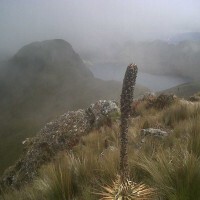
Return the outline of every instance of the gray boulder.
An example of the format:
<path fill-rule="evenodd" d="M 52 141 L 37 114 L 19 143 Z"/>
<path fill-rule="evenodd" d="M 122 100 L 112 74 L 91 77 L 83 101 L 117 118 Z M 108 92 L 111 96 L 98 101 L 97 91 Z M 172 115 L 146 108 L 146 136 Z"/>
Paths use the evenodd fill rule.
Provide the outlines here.
<path fill-rule="evenodd" d="M 141 137 L 150 136 L 156 137 L 163 138 L 169 135 L 169 133 L 165 131 L 159 129 L 149 128 L 147 129 L 142 129 L 141 132 Z"/>

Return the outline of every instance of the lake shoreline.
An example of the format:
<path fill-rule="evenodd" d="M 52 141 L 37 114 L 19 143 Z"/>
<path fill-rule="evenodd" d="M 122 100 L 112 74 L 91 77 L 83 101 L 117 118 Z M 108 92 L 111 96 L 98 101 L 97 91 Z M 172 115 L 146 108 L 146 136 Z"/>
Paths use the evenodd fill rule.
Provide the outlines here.
<path fill-rule="evenodd" d="M 152 74 L 138 71 L 137 83 L 149 88 L 149 89 L 154 92 L 158 92 L 186 83 L 193 81 L 191 79 L 179 76 L 167 75 L 162 75 Z M 120 67 L 116 65 L 112 66 L 103 64 L 105 65 L 98 65 L 90 67 L 90 69 L 94 75 L 94 76 L 103 80 L 113 80 L 122 82 L 123 81 L 124 73 L 126 69 L 126 67 Z"/>

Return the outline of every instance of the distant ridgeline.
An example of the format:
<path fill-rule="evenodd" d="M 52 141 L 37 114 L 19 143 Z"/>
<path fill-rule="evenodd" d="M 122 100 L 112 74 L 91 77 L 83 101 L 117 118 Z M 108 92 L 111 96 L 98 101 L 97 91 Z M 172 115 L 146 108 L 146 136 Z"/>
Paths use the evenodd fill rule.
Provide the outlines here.
<path fill-rule="evenodd" d="M 200 79 L 199 66 L 200 68 L 200 40 L 192 40 L 192 38 L 185 38 L 189 40 L 181 41 L 177 41 L 176 45 L 174 40 L 165 41 L 157 40 L 149 42 L 137 42 L 129 41 L 123 44 L 115 43 L 105 50 L 99 50 L 98 53 L 99 57 L 95 57 L 96 52 L 89 52 L 85 55 L 83 53 L 83 58 L 99 65 L 110 64 L 122 66 L 129 61 L 134 60 L 135 63 L 137 63 L 141 71 L 148 73 L 163 75 L 167 75 L 180 76 L 189 78 L 194 79 Z M 198 36 L 200 37 L 200 33 Z"/>
<path fill-rule="evenodd" d="M 1 112 L 0 121 L 0 161 L 1 159 L 0 174 L 9 165 L 13 163 L 19 156 L 22 151 L 21 142 L 27 137 L 34 135 L 46 122 L 67 111 L 79 108 L 83 108 L 100 99 L 118 99 L 121 88 L 121 84 L 115 81 L 103 81 L 94 77 L 91 71 L 86 67 L 78 54 L 73 49 L 69 43 L 60 39 L 56 39 L 39 42 L 35 42 L 27 45 L 22 48 L 9 60 L 0 67 L 0 108 Z M 136 87 L 136 96 L 148 91 L 143 87 Z"/>

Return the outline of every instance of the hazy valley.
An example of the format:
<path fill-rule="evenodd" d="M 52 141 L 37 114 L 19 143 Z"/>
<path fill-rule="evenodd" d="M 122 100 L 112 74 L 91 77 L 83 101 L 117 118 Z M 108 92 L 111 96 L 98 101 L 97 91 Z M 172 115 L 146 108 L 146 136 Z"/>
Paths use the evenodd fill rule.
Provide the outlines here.
<path fill-rule="evenodd" d="M 99 1 L 89 0 L 85 1 L 63 0 L 20 0 L 16 1 L 0 0 L 0 200 L 141 200 L 200 200 L 200 39 L 200 1 L 194 0 L 190 1 L 180 0 L 167 1 L 143 0 L 138 1 L 104 0 Z"/>
<path fill-rule="evenodd" d="M 100 99 L 119 99 L 121 87 L 121 83 L 116 81 L 104 81 L 94 77 L 91 71 L 85 65 L 79 56 L 66 41 L 57 39 L 58 40 L 52 40 L 40 42 L 35 42 L 28 45 L 19 50 L 12 58 L 3 64 L 0 75 L 0 108 L 1 112 L 0 121 L 0 156 L 2 163 L 0 167 L 1 171 L 16 160 L 22 151 L 22 147 L 21 142 L 26 138 L 34 135 L 50 120 L 67 111 L 86 107 L 92 103 Z M 149 89 L 139 85 L 136 89 L 136 96 L 143 94 Z"/>

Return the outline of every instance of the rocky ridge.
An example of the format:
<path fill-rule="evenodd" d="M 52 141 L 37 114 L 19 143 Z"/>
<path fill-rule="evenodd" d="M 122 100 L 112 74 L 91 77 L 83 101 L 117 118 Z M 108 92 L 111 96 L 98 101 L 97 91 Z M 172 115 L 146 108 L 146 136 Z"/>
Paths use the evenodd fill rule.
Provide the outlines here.
<path fill-rule="evenodd" d="M 70 150 L 74 146 L 79 143 L 81 137 L 89 133 L 93 129 L 99 127 L 104 124 L 111 122 L 111 117 L 119 113 L 119 109 L 115 101 L 100 100 L 94 104 L 91 104 L 86 110 L 80 109 L 76 111 L 71 111 L 64 114 L 59 117 L 55 120 L 48 123 L 46 125 L 36 136 L 32 138 L 28 138 L 21 143 L 24 145 L 24 153 L 15 165 L 6 170 L 1 179 L 0 186 L 5 187 L 11 186 L 17 188 L 26 183 L 31 181 L 37 174 L 39 168 L 44 164 L 50 162 L 59 151 L 66 150 Z"/>

